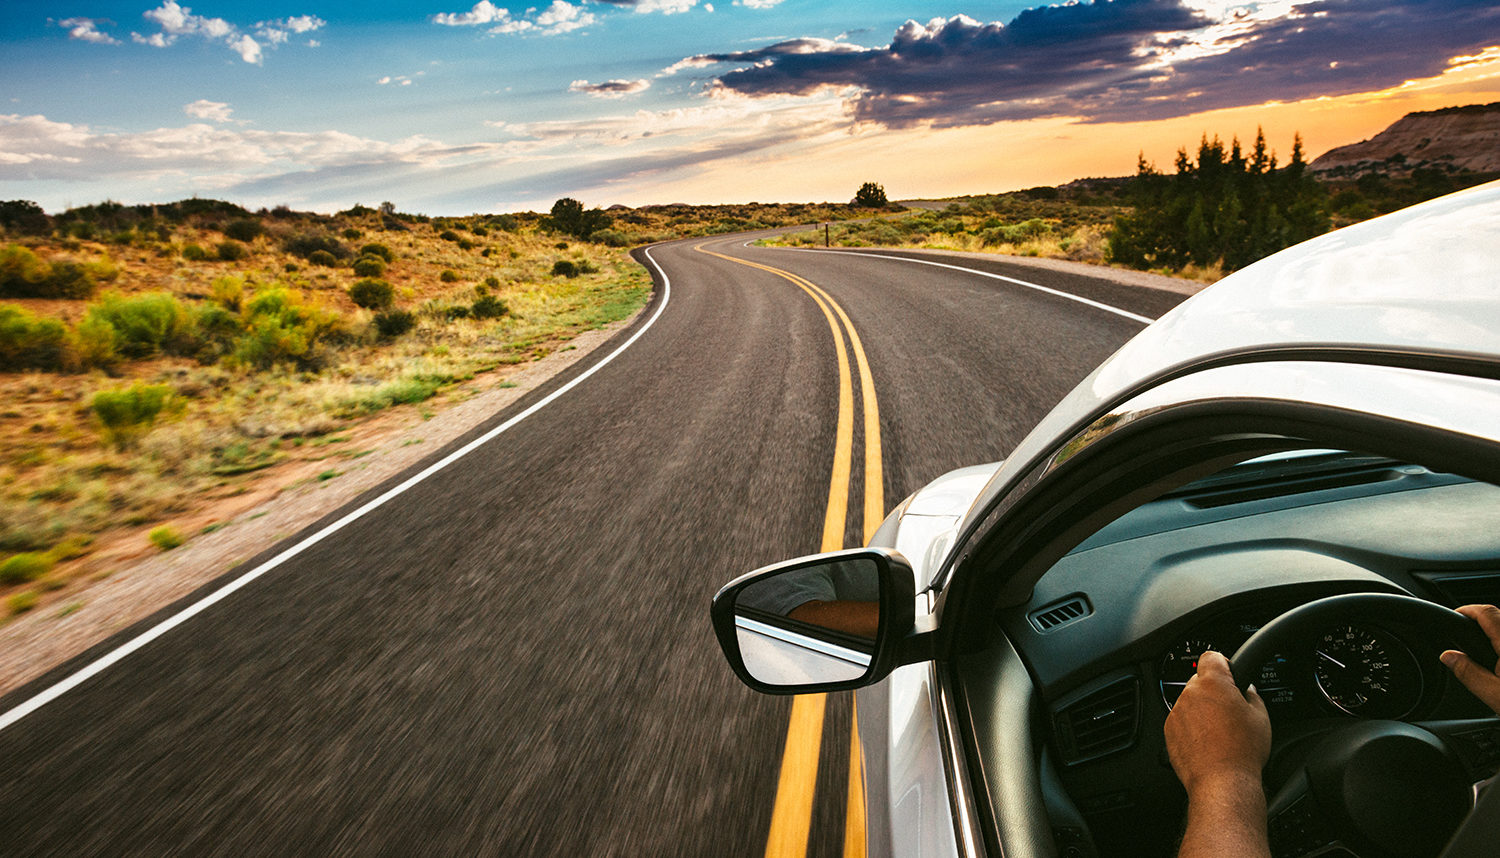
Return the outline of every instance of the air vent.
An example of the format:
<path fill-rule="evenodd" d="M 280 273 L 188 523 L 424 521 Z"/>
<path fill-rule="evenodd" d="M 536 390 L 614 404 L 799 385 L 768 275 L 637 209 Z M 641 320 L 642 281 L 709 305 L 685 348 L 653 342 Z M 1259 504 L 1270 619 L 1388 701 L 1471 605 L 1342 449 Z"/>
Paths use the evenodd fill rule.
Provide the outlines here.
<path fill-rule="evenodd" d="M 1127 677 L 1091 693 L 1060 710 L 1055 717 L 1057 739 L 1062 758 L 1070 765 L 1092 760 L 1130 747 L 1136 735 L 1139 692 L 1137 678 Z"/>
<path fill-rule="evenodd" d="M 1059 601 L 1030 612 L 1028 618 L 1031 624 L 1038 632 L 1045 633 L 1052 631 L 1088 616 L 1093 612 L 1092 606 L 1083 594 L 1076 594 Z"/>

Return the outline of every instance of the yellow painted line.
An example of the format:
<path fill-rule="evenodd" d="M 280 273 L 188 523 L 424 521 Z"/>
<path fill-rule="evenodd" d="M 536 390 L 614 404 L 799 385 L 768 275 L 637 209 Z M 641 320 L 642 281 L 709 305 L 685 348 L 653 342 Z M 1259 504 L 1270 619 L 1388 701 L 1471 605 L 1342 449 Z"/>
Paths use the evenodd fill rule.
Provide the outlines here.
<path fill-rule="evenodd" d="M 862 753 L 858 726 L 857 707 L 852 699 L 850 762 L 848 778 L 848 795 L 843 846 L 843 858 L 866 858 L 866 824 Z"/>
<path fill-rule="evenodd" d="M 812 817 L 826 698 L 824 693 L 794 696 L 765 854 L 769 858 L 799 858 L 806 855 Z M 811 296 L 826 318 L 836 345 L 839 374 L 839 403 L 834 454 L 821 548 L 825 552 L 843 549 L 852 466 L 853 424 L 852 379 L 847 349 L 834 314 L 812 285 L 787 272 L 706 250 L 699 244 L 694 250 L 772 273 L 796 284 Z"/>
<path fill-rule="evenodd" d="M 855 326 L 835 299 L 820 287 L 802 277 L 774 267 L 717 253 L 697 244 L 694 250 L 774 274 L 800 287 L 815 301 L 829 322 L 835 340 L 839 366 L 840 402 L 833 471 L 822 542 L 822 552 L 842 549 L 852 462 L 852 388 L 848 355 L 834 314 L 847 332 L 860 377 L 865 447 L 864 474 L 863 542 L 867 544 L 884 517 L 883 464 L 878 407 L 871 369 Z M 805 856 L 810 828 L 825 699 L 825 695 L 801 695 L 794 699 L 766 857 Z M 856 714 L 851 721 L 850 763 L 844 838 L 844 858 L 865 858 L 866 826 L 862 755 Z"/>

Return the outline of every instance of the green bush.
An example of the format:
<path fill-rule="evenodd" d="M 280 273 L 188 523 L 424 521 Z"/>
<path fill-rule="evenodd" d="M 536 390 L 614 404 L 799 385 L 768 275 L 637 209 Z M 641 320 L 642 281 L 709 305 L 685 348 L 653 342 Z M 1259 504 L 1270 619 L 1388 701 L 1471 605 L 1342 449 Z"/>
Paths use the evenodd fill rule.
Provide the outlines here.
<path fill-rule="evenodd" d="M 365 256 L 358 259 L 353 265 L 354 274 L 361 277 L 379 277 L 385 273 L 387 267 L 385 261 L 379 257 L 373 256 Z"/>
<path fill-rule="evenodd" d="M 457 242 L 460 241 L 460 236 L 452 230 L 444 230 L 437 235 L 441 240 L 453 242 Z"/>
<path fill-rule="evenodd" d="M 475 300 L 471 306 L 472 315 L 476 318 L 498 318 L 508 313 L 508 308 L 502 300 L 491 295 L 483 295 Z"/>
<path fill-rule="evenodd" d="M 244 245 L 237 241 L 231 239 L 227 239 L 217 245 L 216 251 L 218 259 L 225 261 L 236 261 L 245 258 L 248 254 L 248 250 Z"/>
<path fill-rule="evenodd" d="M 456 272 L 450 269 L 444 269 L 440 274 L 439 278 L 441 282 L 448 283 L 458 282 L 460 278 Z"/>
<path fill-rule="evenodd" d="M 127 297 L 117 294 L 106 294 L 100 302 L 90 307 L 85 320 L 98 319 L 109 324 L 115 332 L 115 343 L 120 355 L 129 358 L 148 357 L 161 352 L 189 355 L 197 346 L 188 309 L 171 294 L 158 292 Z"/>
<path fill-rule="evenodd" d="M 40 318 L 22 308 L 11 305 L 0 304 L 0 371 L 20 371 L 29 369 L 57 370 L 62 368 L 66 355 L 67 332 L 63 323 L 55 319 Z"/>
<path fill-rule="evenodd" d="M 315 250 L 309 254 L 307 258 L 310 263 L 321 266 L 328 267 L 334 267 L 338 265 L 338 259 L 331 252 L 324 250 Z"/>
<path fill-rule="evenodd" d="M 373 320 L 379 336 L 383 338 L 393 338 L 409 332 L 415 325 L 415 317 L 411 312 L 403 310 L 395 310 L 376 314 Z"/>
<path fill-rule="evenodd" d="M 604 229 L 595 231 L 588 237 L 591 242 L 597 243 L 616 248 L 629 246 L 630 242 L 629 237 L 621 231 L 613 229 Z"/>
<path fill-rule="evenodd" d="M 554 264 L 550 273 L 554 276 L 563 276 L 569 278 L 573 278 L 578 276 L 580 272 L 577 264 L 570 260 L 558 260 Z"/>
<path fill-rule="evenodd" d="M 357 228 L 350 227 L 343 230 L 342 235 L 345 239 L 352 240 L 356 240 L 362 237 L 363 233 Z"/>
<path fill-rule="evenodd" d="M 374 256 L 382 258 L 388 263 L 394 262 L 395 255 L 391 249 L 386 245 L 382 243 L 370 243 L 363 246 L 359 252 L 361 256 Z"/>
<path fill-rule="evenodd" d="M 159 414 L 165 409 L 171 396 L 171 389 L 166 385 L 145 385 L 137 383 L 129 387 L 110 391 L 99 391 L 92 399 L 91 408 L 103 431 L 106 439 L 113 446 L 123 449 L 150 430 Z"/>
<path fill-rule="evenodd" d="M 261 221 L 250 219 L 240 219 L 231 222 L 224 228 L 223 234 L 228 238 L 244 242 L 251 242 L 266 231 Z"/>
<path fill-rule="evenodd" d="M 153 545 L 162 551 L 169 551 L 183 544 L 185 539 L 176 529 L 169 525 L 161 525 L 149 531 L 148 538 Z"/>
<path fill-rule="evenodd" d="M 342 320 L 336 313 L 304 303 L 300 293 L 280 287 L 258 293 L 245 304 L 242 332 L 235 341 L 232 355 L 235 362 L 241 365 L 262 369 L 284 362 L 291 362 L 302 368 L 314 368 L 320 361 L 320 349 L 324 342 L 342 332 Z"/>
<path fill-rule="evenodd" d="M 0 585 L 12 585 L 25 583 L 35 580 L 48 572 L 53 564 L 47 556 L 41 553 L 27 552 L 13 555 L 0 563 Z"/>
<path fill-rule="evenodd" d="M 191 261 L 204 261 L 208 259 L 208 253 L 204 248 L 197 244 L 193 243 L 188 243 L 182 248 L 181 255 L 184 260 Z"/>
<path fill-rule="evenodd" d="M 379 310 L 387 309 L 392 305 L 394 298 L 394 290 L 391 284 L 385 280 L 374 278 L 366 278 L 358 281 L 349 288 L 348 293 L 350 298 L 356 305 L 366 309 Z"/>
<path fill-rule="evenodd" d="M 483 282 L 483 286 L 489 289 L 497 289 L 501 286 L 499 279 L 492 275 L 485 278 Z"/>
<path fill-rule="evenodd" d="M 86 317 L 74 328 L 72 348 L 75 359 L 81 367 L 108 369 L 118 362 L 120 356 L 117 347 L 117 335 L 113 325 L 107 319 L 91 315 Z"/>
<path fill-rule="evenodd" d="M 322 251 L 330 255 L 336 260 L 345 259 L 352 255 L 348 247 L 332 236 L 324 234 L 301 233 L 288 238 L 283 244 L 283 249 L 287 252 L 313 261 L 313 254 Z"/>
<path fill-rule="evenodd" d="M 68 260 L 45 261 L 39 258 L 30 249 L 17 245 L 8 245 L 0 249 L 0 297 L 25 297 L 79 299 L 90 297 L 96 289 L 98 281 L 111 279 L 118 273 L 114 266 L 106 262 L 82 264 Z"/>

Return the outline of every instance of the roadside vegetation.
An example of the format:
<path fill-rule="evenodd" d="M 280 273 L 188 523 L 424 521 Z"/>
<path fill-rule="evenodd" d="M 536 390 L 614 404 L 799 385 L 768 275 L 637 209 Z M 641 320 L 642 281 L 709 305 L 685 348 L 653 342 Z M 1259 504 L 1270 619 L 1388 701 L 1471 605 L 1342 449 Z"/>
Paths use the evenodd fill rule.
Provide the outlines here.
<path fill-rule="evenodd" d="M 319 461 L 316 482 L 334 479 L 370 450 L 360 448 L 361 428 L 392 409 L 409 409 L 424 419 L 488 386 L 506 386 L 509 370 L 565 348 L 577 334 L 630 317 L 650 299 L 651 277 L 627 255 L 630 247 L 655 241 L 868 215 L 871 209 L 845 205 L 759 204 L 712 206 L 673 205 L 603 211 L 565 197 L 544 213 L 430 217 L 359 205 L 331 216 L 277 209 L 252 212 L 230 202 L 196 199 L 144 207 L 105 202 L 50 215 L 29 201 L 0 201 L 0 594 L 12 614 L 30 610 L 54 592 L 110 572 L 111 559 L 174 549 L 198 533 L 225 525 L 204 518 L 215 503 L 285 485 L 294 469 Z"/>
<path fill-rule="evenodd" d="M 1409 170 L 1400 156 L 1360 176 L 1314 174 L 1305 163 L 1299 137 L 1285 165 L 1280 165 L 1261 134 L 1246 151 L 1237 139 L 1202 138 L 1194 155 L 1179 149 L 1171 176 L 1142 159 L 1134 177 L 1079 180 L 1059 187 L 1037 187 L 1010 193 L 920 203 L 926 208 L 789 234 L 764 242 L 775 245 L 928 248 L 1054 258 L 1141 269 L 1210 283 L 1271 253 L 1336 228 L 1495 179 L 1500 175 L 1423 167 Z"/>

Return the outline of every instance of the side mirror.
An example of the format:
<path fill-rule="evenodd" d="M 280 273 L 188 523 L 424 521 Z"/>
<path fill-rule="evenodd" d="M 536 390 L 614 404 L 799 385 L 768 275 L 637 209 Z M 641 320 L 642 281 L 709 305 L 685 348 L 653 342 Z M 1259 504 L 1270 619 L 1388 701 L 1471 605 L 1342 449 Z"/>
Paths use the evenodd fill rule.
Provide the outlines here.
<path fill-rule="evenodd" d="M 762 568 L 730 582 L 713 599 L 711 614 L 717 638 L 737 676 L 756 691 L 777 694 L 845 690 L 872 684 L 887 675 L 896 665 L 897 649 L 913 628 L 915 577 L 909 562 L 897 552 L 870 547 L 810 556 Z"/>

